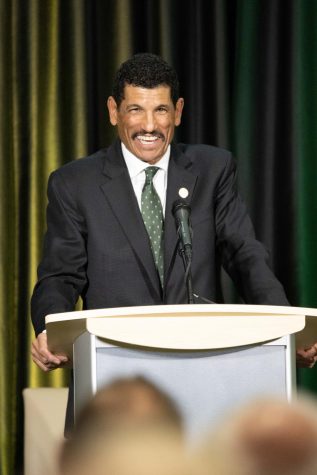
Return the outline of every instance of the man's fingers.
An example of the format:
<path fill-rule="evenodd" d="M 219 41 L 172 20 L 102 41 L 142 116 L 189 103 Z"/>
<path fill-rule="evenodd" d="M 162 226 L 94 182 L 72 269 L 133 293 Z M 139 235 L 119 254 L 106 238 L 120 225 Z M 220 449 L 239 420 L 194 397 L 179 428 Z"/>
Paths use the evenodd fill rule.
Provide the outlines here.
<path fill-rule="evenodd" d="M 33 361 L 44 371 L 49 371 L 56 368 L 61 367 L 69 360 L 65 355 L 60 355 L 51 353 L 48 349 L 47 344 L 47 337 L 45 333 L 40 333 L 37 337 L 32 343 L 31 352 Z"/>
<path fill-rule="evenodd" d="M 313 345 L 312 347 L 305 349 L 298 349 L 296 353 L 297 365 L 298 367 L 307 368 L 312 368 L 315 364 L 317 360 L 317 346 Z"/>
<path fill-rule="evenodd" d="M 32 353 L 32 358 L 33 362 L 37 364 L 43 371 L 50 371 L 54 369 L 60 368 L 64 366 L 67 360 L 65 361 L 58 358 L 54 358 L 54 361 L 50 360 L 44 360 L 40 358 L 35 354 Z"/>
<path fill-rule="evenodd" d="M 317 353 L 317 351 L 315 347 L 316 346 L 312 346 L 311 348 L 304 350 L 306 355 L 307 356 L 311 358 L 312 358 L 316 357 Z"/>
<path fill-rule="evenodd" d="M 64 357 L 59 357 L 48 352 L 41 352 L 37 351 L 37 349 L 32 348 L 31 353 L 34 361 L 36 362 L 40 361 L 43 365 L 47 366 L 49 365 L 53 365 L 57 366 L 64 362 Z"/>
<path fill-rule="evenodd" d="M 309 368 L 313 367 L 315 363 L 314 359 L 310 358 L 298 358 L 297 361 L 297 366 L 300 368 Z"/>
<path fill-rule="evenodd" d="M 32 359 L 35 364 L 42 370 L 46 372 L 50 371 L 50 369 L 38 359 L 35 357 L 32 358 Z"/>

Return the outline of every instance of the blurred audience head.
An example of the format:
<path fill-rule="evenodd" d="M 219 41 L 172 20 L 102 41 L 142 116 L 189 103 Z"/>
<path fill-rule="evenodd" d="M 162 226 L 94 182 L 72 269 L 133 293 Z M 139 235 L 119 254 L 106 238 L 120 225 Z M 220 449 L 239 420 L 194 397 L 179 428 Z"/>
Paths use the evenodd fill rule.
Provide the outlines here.
<path fill-rule="evenodd" d="M 64 443 L 61 450 L 60 467 L 62 475 L 183 475 L 185 467 L 183 447 L 183 438 L 182 421 L 179 411 L 169 396 L 143 377 L 133 377 L 135 378 L 117 379 L 99 391 L 86 406 L 79 415 L 71 438 Z"/>
<path fill-rule="evenodd" d="M 215 429 L 212 436 L 207 440 L 199 453 L 197 467 L 200 475 L 311 475 L 317 474 L 317 414 L 316 403 L 307 399 L 289 403 L 285 400 L 275 399 L 267 399 L 254 402 L 239 410 Z"/>
<path fill-rule="evenodd" d="M 102 423 L 112 425 L 135 423 L 153 424 L 152 423 L 168 424 L 181 430 L 182 424 L 182 419 L 180 413 L 171 398 L 150 381 L 141 376 L 135 376 L 137 377 L 116 379 L 98 392 L 81 413 L 76 423 L 78 427 L 89 422 L 92 417 L 98 417 L 102 416 Z"/>
<path fill-rule="evenodd" d="M 117 430 L 110 435 L 100 432 L 90 434 L 84 446 L 77 445 L 78 452 L 73 451 L 71 457 L 67 458 L 61 466 L 61 475 L 190 475 L 184 447 L 173 433 L 161 429 L 156 431 L 154 427 L 135 427 L 133 430 L 131 426 L 125 431 Z"/>

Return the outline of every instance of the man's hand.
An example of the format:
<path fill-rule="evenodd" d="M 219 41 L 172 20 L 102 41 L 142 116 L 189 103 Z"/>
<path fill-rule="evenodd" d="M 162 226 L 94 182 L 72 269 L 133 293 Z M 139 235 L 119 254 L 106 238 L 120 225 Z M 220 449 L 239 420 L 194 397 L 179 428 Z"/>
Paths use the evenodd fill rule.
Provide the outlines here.
<path fill-rule="evenodd" d="M 315 364 L 317 360 L 317 343 L 316 343 L 309 348 L 303 349 L 297 349 L 296 352 L 296 359 L 297 367 L 302 368 L 312 368 Z"/>
<path fill-rule="evenodd" d="M 65 355 L 52 354 L 48 349 L 47 344 L 47 337 L 46 333 L 40 333 L 37 337 L 32 343 L 31 353 L 32 355 L 32 359 L 42 370 L 46 372 L 64 366 L 68 359 Z"/>

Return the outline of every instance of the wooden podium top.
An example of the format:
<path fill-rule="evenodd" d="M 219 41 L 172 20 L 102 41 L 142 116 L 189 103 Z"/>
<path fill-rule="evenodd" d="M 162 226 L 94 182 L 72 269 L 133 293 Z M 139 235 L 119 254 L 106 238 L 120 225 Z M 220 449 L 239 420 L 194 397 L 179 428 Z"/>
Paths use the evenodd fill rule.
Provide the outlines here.
<path fill-rule="evenodd" d="M 72 346 L 75 339 L 83 332 L 87 331 L 104 339 L 110 343 L 119 343 L 150 348 L 177 350 L 200 350 L 225 348 L 249 345 L 276 339 L 286 335 L 296 333 L 297 347 L 308 347 L 317 341 L 317 309 L 296 307 L 216 304 L 197 304 L 193 305 L 172 305 L 128 307 L 79 311 L 54 314 L 46 316 L 46 326 L 50 351 L 63 353 L 72 359 Z"/>

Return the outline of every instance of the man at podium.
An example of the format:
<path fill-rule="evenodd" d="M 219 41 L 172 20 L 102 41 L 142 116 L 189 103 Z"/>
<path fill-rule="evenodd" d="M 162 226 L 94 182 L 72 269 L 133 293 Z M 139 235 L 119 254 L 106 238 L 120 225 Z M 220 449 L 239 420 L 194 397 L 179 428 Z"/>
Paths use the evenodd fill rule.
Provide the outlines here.
<path fill-rule="evenodd" d="M 191 210 L 192 243 L 191 274 L 194 292 L 212 301 L 216 299 L 217 274 L 221 263 L 231 277 L 243 301 L 250 304 L 289 305 L 283 288 L 269 267 L 267 251 L 256 238 L 247 210 L 236 189 L 236 169 L 234 160 L 228 151 L 211 146 L 178 144 L 173 141 L 174 130 L 181 122 L 184 100 L 179 95 L 177 75 L 173 68 L 157 55 L 145 53 L 136 55 L 122 64 L 115 77 L 113 91 L 107 102 L 110 123 L 117 128 L 118 138 L 109 148 L 101 150 L 88 157 L 73 161 L 52 173 L 48 185 L 47 231 L 45 236 L 43 257 L 38 269 L 38 280 L 32 296 L 32 319 L 36 335 L 32 348 L 32 356 L 35 363 L 46 372 L 65 364 L 65 357 L 48 352 L 45 330 L 45 315 L 74 310 L 78 297 L 82 298 L 84 309 L 147 305 L 178 304 L 187 303 L 187 290 L 184 284 L 184 263 L 178 252 L 178 240 L 174 217 L 179 205 Z M 304 350 L 298 350 L 298 356 L 302 364 L 310 366 L 317 360 L 317 346 Z"/>

